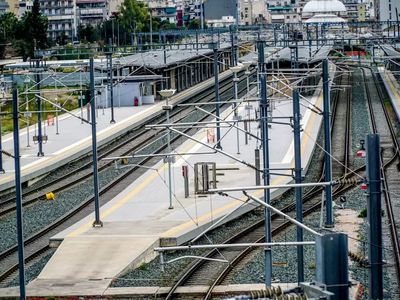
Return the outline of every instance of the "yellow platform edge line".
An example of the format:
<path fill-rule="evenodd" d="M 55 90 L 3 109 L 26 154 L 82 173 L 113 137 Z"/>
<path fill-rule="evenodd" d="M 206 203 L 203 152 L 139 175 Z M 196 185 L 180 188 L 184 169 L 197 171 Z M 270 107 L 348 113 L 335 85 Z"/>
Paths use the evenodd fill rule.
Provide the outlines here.
<path fill-rule="evenodd" d="M 152 174 L 136 188 L 113 206 L 101 214 L 100 217 L 102 219 L 118 208 L 129 200 L 133 196 L 141 190 L 157 176 L 157 172 Z M 192 220 L 179 226 L 169 230 L 160 236 L 164 237 L 169 236 L 186 228 L 194 224 Z M 84 230 L 93 225 L 94 219 L 90 221 L 83 225 L 79 228 L 67 235 L 67 237 L 73 237 L 77 235 Z M 214 211 L 213 214 L 217 214 L 218 213 L 228 209 L 242 201 L 236 200 Z M 313 114 L 309 123 L 306 130 L 309 133 L 313 126 L 315 122 L 317 115 Z M 197 223 L 211 216 L 211 212 L 194 220 Z M 186 152 L 197 143 L 193 141 L 183 149 L 182 152 Z M 280 182 L 286 177 L 281 176 L 273 182 L 272 185 L 278 184 Z M 305 135 L 303 139 L 302 145 L 307 143 L 309 139 L 308 135 Z M 321 92 L 317 102 L 317 106 L 319 106 L 322 98 L 322 92 Z M 264 190 L 259 190 L 253 193 L 254 197 L 259 194 Z M 205 137 L 206 133 L 205 131 L 199 138 L 200 140 Z M 164 164 L 159 171 L 162 171 L 168 164 Z M 305 148 L 302 146 L 302 155 Z M 244 196 L 241 200 L 246 199 Z"/>
<path fill-rule="evenodd" d="M 22 174 L 26 173 L 34 169 L 36 169 L 51 162 L 58 160 L 62 157 L 72 152 L 90 144 L 91 143 L 91 139 L 79 145 L 47 160 L 30 167 L 21 171 Z M 136 117 L 115 127 L 111 128 L 105 132 L 97 136 L 97 138 L 101 138 L 105 135 L 109 134 L 118 130 L 122 127 L 127 123 L 132 123 L 139 118 L 144 118 L 143 114 Z M 205 85 L 209 84 L 210 78 L 207 81 L 181 94 L 177 95 L 178 96 L 170 101 L 173 103 L 192 92 L 196 91 L 201 88 Z M 147 116 L 155 111 L 159 109 L 159 105 L 156 105 L 144 115 Z M 0 183 L 8 180 L 15 177 L 14 173 L 4 178 L 0 179 Z M 225 76 L 226 74 L 222 75 Z"/>

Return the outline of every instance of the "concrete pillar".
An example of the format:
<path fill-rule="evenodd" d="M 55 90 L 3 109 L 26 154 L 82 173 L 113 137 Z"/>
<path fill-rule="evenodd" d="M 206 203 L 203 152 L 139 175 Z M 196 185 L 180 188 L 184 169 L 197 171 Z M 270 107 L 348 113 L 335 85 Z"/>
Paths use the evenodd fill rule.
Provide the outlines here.
<path fill-rule="evenodd" d="M 177 89 L 178 92 L 181 91 L 181 69 L 179 66 L 177 69 L 176 67 L 177 79 L 177 87 L 178 91 Z"/>
<path fill-rule="evenodd" d="M 203 68 L 203 64 L 201 60 L 199 61 L 200 69 L 199 67 L 200 71 L 200 81 L 201 83 L 204 79 Z"/>
<path fill-rule="evenodd" d="M 171 89 L 176 89 L 175 80 L 175 69 L 172 69 L 168 72 L 170 72 L 170 75 Z"/>
<path fill-rule="evenodd" d="M 189 87 L 193 86 L 193 77 L 194 75 L 192 71 L 192 70 L 191 66 L 189 69 L 188 67 L 189 75 Z"/>
<path fill-rule="evenodd" d="M 194 71 L 194 84 L 197 84 L 198 82 L 198 74 L 197 61 L 194 65 L 193 69 Z"/>

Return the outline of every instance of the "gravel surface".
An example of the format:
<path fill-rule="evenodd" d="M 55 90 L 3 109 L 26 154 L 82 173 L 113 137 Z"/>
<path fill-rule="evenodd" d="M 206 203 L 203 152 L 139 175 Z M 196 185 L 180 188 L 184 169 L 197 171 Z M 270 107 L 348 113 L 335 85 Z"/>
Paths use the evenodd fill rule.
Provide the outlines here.
<path fill-rule="evenodd" d="M 24 209 L 24 231 L 25 237 L 29 237 L 47 225 L 54 222 L 60 217 L 71 210 L 85 200 L 93 195 L 93 181 L 90 179 L 69 189 L 58 193 L 55 201 L 40 201 Z M 0 246 L 0 253 L 16 244 L 17 231 L 16 222 L 16 214 L 12 213 L 0 219 L 0 237 L 3 237 Z M 99 185 L 100 189 L 109 183 L 123 173 L 128 171 L 128 168 L 117 170 L 112 167 L 99 173 Z M 141 151 L 137 151 L 138 154 L 145 154 L 154 153 L 154 151 L 166 143 L 167 138 L 164 137 L 159 139 L 154 143 L 141 149 Z M 206 114 L 195 110 L 182 120 L 182 122 L 196 122 Z M 231 93 L 224 93 L 221 97 L 221 102 L 231 97 Z M 215 107 L 214 105 L 207 105 L 203 108 L 208 111 L 212 111 Z M 132 163 L 138 163 L 141 159 L 136 158 L 129 161 Z M 245 87 L 246 83 L 239 83 L 239 88 Z M 171 133 L 171 140 L 178 135 L 175 133 Z"/>
<path fill-rule="evenodd" d="M 295 247 L 282 247 L 273 251 L 273 263 L 287 263 L 287 265 L 281 265 L 273 266 L 273 278 L 279 282 L 284 283 L 297 281 L 297 255 Z M 230 284 L 260 283 L 264 283 L 264 251 L 259 251 L 252 261 L 234 275 Z M 306 246 L 304 252 L 305 280 L 310 281 L 315 279 L 315 252 L 313 246 Z M 361 189 L 357 188 L 347 194 L 347 203 L 346 208 L 359 211 L 365 207 L 366 201 L 366 197 Z M 384 268 L 384 288 L 385 292 L 384 299 L 398 299 L 397 286 L 397 281 L 389 276 L 386 268 Z M 368 288 L 368 269 L 358 267 L 358 265 L 353 263 L 349 268 L 352 274 L 351 279 L 361 282 L 364 287 Z M 329 232 L 324 230 L 319 229 L 320 218 L 319 214 L 314 214 L 306 219 L 304 223 L 314 229 L 320 232 Z M 296 231 L 294 227 L 276 237 L 275 241 L 296 241 Z M 359 239 L 365 241 L 367 235 L 365 222 L 359 232 Z M 360 242 L 360 253 L 367 253 L 367 248 L 364 242 Z M 304 240 L 313 240 L 313 236 L 306 231 L 304 235 Z M 364 293 L 362 299 L 367 299 L 368 295 Z M 337 205 L 334 210 L 338 209 Z"/>
<path fill-rule="evenodd" d="M 25 273 L 26 279 L 27 284 L 35 279 L 40 273 L 52 256 L 55 252 L 55 250 L 50 250 L 47 254 L 38 260 L 27 265 L 25 269 Z M 7 285 L 3 286 L 4 288 L 7 287 L 19 286 L 19 275 L 17 275 L 14 279 L 7 284 Z"/>
<path fill-rule="evenodd" d="M 41 186 L 42 185 L 53 181 L 61 176 L 69 173 L 80 168 L 82 165 L 92 161 L 92 157 L 89 154 L 75 161 L 73 161 L 49 173 L 44 177 L 35 183 L 31 186 L 24 189 L 24 192 L 26 192 Z M 99 156 L 113 148 L 119 145 L 133 136 L 144 131 L 145 131 L 144 126 L 143 126 L 138 129 L 132 130 L 120 137 L 112 143 L 103 146 L 99 149 L 98 154 Z M 200 100 L 203 102 L 211 99 L 212 100 L 214 96 L 211 92 L 207 97 L 202 94 L 195 96 L 190 100 L 186 103 L 192 103 Z M 230 89 L 229 91 L 222 92 L 220 96 L 220 101 L 225 101 L 232 97 L 232 93 Z M 8 199 L 14 197 L 14 192 L 6 193 L 0 196 L 0 202 Z M 149 123 L 157 123 L 161 121 L 166 117 L 162 114 L 152 119 Z M 247 84 L 245 80 L 238 84 L 238 89 L 245 88 Z M 209 111 L 213 110 L 216 107 L 213 105 L 209 105 L 207 109 Z M 200 115 L 198 112 L 194 113 L 190 113 L 184 112 L 190 115 Z M 187 110 L 187 108 L 178 108 L 180 111 Z M 87 169 L 92 169 L 91 164 Z M 187 122 L 191 122 L 190 120 L 184 120 Z M 181 116 L 177 113 L 178 117 Z M 252 77 L 250 81 L 253 81 Z M 192 120 L 196 120 L 194 117 Z"/>
<path fill-rule="evenodd" d="M 114 282 L 112 286 L 118 287 L 129 286 L 168 286 L 176 280 L 183 270 L 190 264 L 192 260 L 184 259 L 166 266 L 166 270 L 163 274 L 160 271 L 159 261 L 158 258 L 141 267 L 126 274 L 121 278 Z M 239 228 L 245 228 L 254 222 L 264 218 L 263 208 L 259 208 L 212 231 L 209 235 L 212 240 L 216 242 L 221 242 L 231 236 L 232 232 L 237 232 Z M 316 146 L 312 159 L 313 163 L 309 165 L 306 178 L 303 182 L 310 182 L 319 180 L 322 164 L 323 150 Z M 280 208 L 286 206 L 294 201 L 294 191 L 290 190 L 277 199 L 272 200 L 276 207 Z M 181 250 L 173 253 L 169 253 L 166 259 L 170 260 L 184 254 Z M 323 145 L 323 130 L 320 130 L 317 141 L 318 145 Z M 198 251 L 192 251 L 190 255 L 198 255 L 203 252 Z M 198 244 L 208 243 L 204 238 Z M 305 189 L 304 193 L 308 190 Z M 187 251 L 185 255 L 188 255 Z"/>
<path fill-rule="evenodd" d="M 182 270 L 188 266 L 194 259 L 183 259 L 165 266 L 165 272 L 161 272 L 158 258 L 128 273 L 112 283 L 112 287 L 141 286 L 171 286 L 176 278 L 181 274 Z M 217 243 L 221 243 L 232 235 L 232 232 L 238 232 L 244 229 L 249 225 L 262 218 L 264 213 L 262 209 L 256 209 L 240 217 L 221 226 L 217 229 L 212 231 L 207 235 L 208 239 L 204 238 L 199 239 L 194 245 Z M 165 262 L 184 255 L 200 255 L 205 252 L 201 250 L 195 250 L 191 251 L 181 251 L 169 252 L 164 256 Z"/>
<path fill-rule="evenodd" d="M 365 140 L 365 135 L 372 132 L 370 121 L 369 112 L 366 100 L 366 96 L 363 84 L 363 78 L 362 74 L 360 70 L 356 68 L 352 68 L 353 72 L 353 82 L 351 83 L 352 89 L 351 116 L 351 147 L 353 150 L 349 156 L 350 165 L 354 168 L 360 167 L 365 164 L 365 159 L 356 156 L 357 151 L 361 149 L 360 140 Z"/>

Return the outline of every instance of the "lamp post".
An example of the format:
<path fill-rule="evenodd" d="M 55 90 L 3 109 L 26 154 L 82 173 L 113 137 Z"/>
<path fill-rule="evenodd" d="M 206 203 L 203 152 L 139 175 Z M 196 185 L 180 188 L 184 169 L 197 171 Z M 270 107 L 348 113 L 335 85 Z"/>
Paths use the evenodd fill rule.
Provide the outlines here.
<path fill-rule="evenodd" d="M 239 64 L 236 66 L 234 66 L 230 68 L 230 70 L 234 75 L 234 80 L 233 78 L 235 94 L 235 99 L 233 100 L 237 101 L 238 96 L 237 91 L 237 82 L 241 81 L 237 77 L 237 73 L 238 73 L 242 70 L 242 66 L 244 65 Z M 238 105 L 236 102 L 234 105 L 234 118 L 235 118 L 237 122 L 239 118 L 237 109 Z M 239 135 L 239 131 L 237 128 L 237 154 L 240 154 Z"/>
<path fill-rule="evenodd" d="M 258 61 L 258 57 L 253 57 L 253 63 L 254 61 L 257 65 L 256 64 L 257 74 L 257 95 L 259 95 L 260 89 L 260 83 L 259 72 Z"/>
<path fill-rule="evenodd" d="M 26 93 L 26 111 L 25 116 L 27 120 L 27 147 L 30 147 L 29 140 L 30 142 L 29 133 L 29 126 L 30 128 L 29 122 L 30 118 L 29 107 L 29 103 L 28 94 Z M 26 86 L 26 91 L 28 90 L 28 85 L 30 82 L 31 81 L 29 77 L 26 77 L 25 81 L 24 79 L 24 83 Z"/>
<path fill-rule="evenodd" d="M 81 124 L 83 124 L 83 100 L 82 89 L 82 85 L 81 70 L 79 70 L 82 66 L 83 62 L 82 60 L 77 60 L 76 63 L 79 64 L 77 67 L 78 68 L 79 72 L 79 79 L 80 93 L 78 97 L 80 99 L 81 113 Z M 89 118 L 88 119 L 89 121 Z"/>
<path fill-rule="evenodd" d="M 117 78 L 118 94 L 118 100 L 119 108 L 121 107 L 120 98 L 120 89 L 119 74 L 119 67 L 121 63 L 120 64 L 120 60 L 116 60 L 115 62 L 117 69 Z"/>
<path fill-rule="evenodd" d="M 173 209 L 172 202 L 172 164 L 173 156 L 169 155 L 171 153 L 170 128 L 167 128 L 167 151 L 168 155 L 166 156 L 164 162 L 168 162 L 169 184 L 169 209 Z M 166 99 L 166 105 L 162 108 L 167 111 L 166 112 L 167 124 L 170 124 L 170 112 L 173 108 L 173 106 L 169 104 L 169 98 L 173 96 L 176 91 L 177 90 L 171 89 L 167 90 L 162 90 L 158 93 Z"/>
<path fill-rule="evenodd" d="M 246 74 L 247 84 L 247 97 L 251 96 L 250 95 L 249 86 L 249 76 L 251 73 L 249 70 L 250 65 L 254 64 L 253 63 L 252 61 L 246 61 L 242 63 L 246 69 L 245 74 Z M 247 114 L 247 118 L 250 119 L 250 112 L 251 108 L 249 103 L 248 101 L 246 106 Z M 248 130 L 250 134 L 251 132 L 251 124 L 249 121 Z M 249 135 L 249 139 L 251 139 L 251 135 Z"/>
<path fill-rule="evenodd" d="M 103 87 L 104 89 L 103 80 L 103 66 L 104 68 L 103 60 L 107 57 L 103 56 L 100 56 L 98 57 L 101 61 L 101 65 L 100 63 L 101 71 L 101 91 L 103 94 Z M 103 111 L 103 115 L 105 114 L 104 109 L 104 103 L 102 103 Z M 103 99 L 107 99 L 107 98 L 104 94 Z"/>
<path fill-rule="evenodd" d="M 58 128 L 58 107 L 57 109 L 58 104 L 58 100 L 57 85 L 57 80 L 55 80 L 55 89 L 56 91 L 55 102 L 57 106 L 56 107 L 56 135 L 60 134 L 59 133 Z M 59 65 L 52 65 L 51 68 L 55 71 L 61 66 Z M 57 73 L 56 74 L 55 72 L 54 77 L 57 78 Z"/>

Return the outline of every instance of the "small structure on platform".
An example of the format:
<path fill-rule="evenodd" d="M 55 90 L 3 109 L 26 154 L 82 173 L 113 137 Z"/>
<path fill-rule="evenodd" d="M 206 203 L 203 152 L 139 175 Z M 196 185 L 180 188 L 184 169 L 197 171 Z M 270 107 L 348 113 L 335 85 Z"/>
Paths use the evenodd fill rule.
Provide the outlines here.
<path fill-rule="evenodd" d="M 119 78 L 113 78 L 113 83 L 114 107 L 121 106 L 125 107 L 128 106 L 138 106 L 146 104 L 152 104 L 155 102 L 156 88 L 156 82 L 162 80 L 162 75 L 147 75 L 145 76 L 126 76 Z M 97 107 L 106 108 L 111 106 L 111 100 L 110 85 L 105 79 L 104 85 L 95 87 L 98 93 L 97 100 Z"/>

